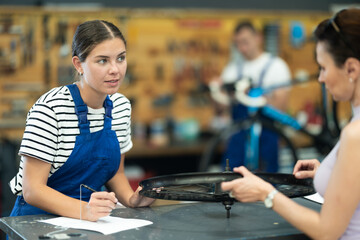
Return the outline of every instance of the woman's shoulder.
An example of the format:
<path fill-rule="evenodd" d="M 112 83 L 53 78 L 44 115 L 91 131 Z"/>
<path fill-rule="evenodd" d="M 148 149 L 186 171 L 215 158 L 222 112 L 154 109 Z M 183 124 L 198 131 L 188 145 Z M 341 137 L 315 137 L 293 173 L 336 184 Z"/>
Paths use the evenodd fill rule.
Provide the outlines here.
<path fill-rule="evenodd" d="M 114 94 L 113 94 L 109 96 L 113 103 L 113 105 L 114 107 L 124 105 L 130 107 L 130 100 L 122 94 L 120 93 L 116 93 Z"/>
<path fill-rule="evenodd" d="M 50 115 L 56 114 L 57 109 L 65 108 L 69 108 L 73 107 L 73 101 L 69 90 L 66 86 L 62 86 L 60 87 L 56 87 L 49 90 L 47 92 L 40 96 L 40 98 L 34 103 L 29 112 L 30 113 L 36 112 L 34 113 L 41 112 Z"/>
<path fill-rule="evenodd" d="M 341 138 L 351 139 L 355 140 L 359 140 L 360 142 L 360 120 L 354 120 L 347 124 L 343 129 L 341 133 Z"/>
<path fill-rule="evenodd" d="M 65 86 L 59 86 L 61 87 L 56 87 L 51 89 L 47 92 L 45 93 L 38 99 L 37 104 L 48 104 L 50 105 L 57 104 L 60 102 L 67 101 L 71 101 L 72 99 L 69 89 Z"/>

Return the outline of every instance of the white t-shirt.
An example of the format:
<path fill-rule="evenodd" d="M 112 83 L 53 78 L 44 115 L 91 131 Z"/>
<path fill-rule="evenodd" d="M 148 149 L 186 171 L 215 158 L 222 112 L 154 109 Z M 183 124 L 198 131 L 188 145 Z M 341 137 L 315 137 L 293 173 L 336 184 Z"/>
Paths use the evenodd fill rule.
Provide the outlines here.
<path fill-rule="evenodd" d="M 264 53 L 255 59 L 250 61 L 245 60 L 240 62 L 241 61 L 233 61 L 228 64 L 224 69 L 222 73 L 221 77 L 224 83 L 232 83 L 238 80 L 239 76 L 239 72 L 242 67 L 242 77 L 249 78 L 254 85 L 258 86 L 260 79 L 260 75 L 272 56 L 268 53 Z M 273 57 L 272 61 L 269 66 L 265 73 L 262 85 L 261 87 L 266 88 L 284 84 L 291 82 L 291 74 L 289 69 L 286 63 L 281 58 L 277 57 Z"/>
<path fill-rule="evenodd" d="M 75 145 L 76 136 L 80 134 L 78 126 L 78 119 L 75 113 L 75 104 L 68 88 L 64 86 L 53 89 L 41 96 L 35 104 L 33 105 L 28 114 L 24 133 L 19 152 L 20 155 L 27 155 L 33 157 L 51 164 L 51 168 L 49 177 L 59 169 L 66 161 L 70 155 Z M 112 128 L 116 133 L 120 145 L 121 153 L 124 154 L 132 148 L 131 133 L 131 106 L 129 100 L 119 92 L 109 96 L 113 103 L 112 118 Z M 105 109 L 93 109 L 89 107 L 87 116 L 90 123 L 90 133 L 95 132 L 103 129 Z M 19 169 L 18 173 L 9 183 L 11 189 L 14 194 L 20 195 L 22 191 L 23 158 L 21 157 Z"/>

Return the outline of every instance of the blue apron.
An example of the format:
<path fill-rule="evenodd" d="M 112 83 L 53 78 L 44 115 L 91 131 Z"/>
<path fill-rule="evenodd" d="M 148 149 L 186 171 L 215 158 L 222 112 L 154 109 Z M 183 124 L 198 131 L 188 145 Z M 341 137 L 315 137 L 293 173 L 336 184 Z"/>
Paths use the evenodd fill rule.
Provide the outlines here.
<path fill-rule="evenodd" d="M 278 168 L 278 134 L 268 129 L 263 128 L 260 136 L 260 141 L 259 145 L 260 147 L 259 156 L 261 163 L 261 168 L 267 172 L 277 172 Z M 246 157 L 246 145 L 248 134 L 243 131 L 234 134 L 229 140 L 224 154 L 222 160 L 222 164 L 224 168 L 226 164 L 226 159 L 229 159 L 229 165 L 231 169 L 243 165 L 249 167 L 251 166 L 247 164 Z M 239 103 L 232 106 L 232 119 L 235 121 L 240 121 L 248 117 L 248 108 L 244 105 Z M 258 87 L 262 87 L 265 74 L 268 69 L 273 62 L 273 58 L 271 57 L 265 66 L 260 74 Z M 238 79 L 242 79 L 243 75 L 243 66 L 238 67 Z M 252 170 L 259 170 L 257 169 L 249 169 Z"/>
<path fill-rule="evenodd" d="M 76 138 L 75 147 L 64 165 L 51 176 L 48 179 L 47 185 L 52 188 L 72 198 L 80 199 L 80 184 L 85 184 L 94 189 L 100 191 L 103 185 L 113 177 L 119 168 L 121 155 L 119 143 L 115 131 L 111 130 L 112 117 L 111 114 L 113 106 L 108 95 L 104 102 L 105 113 L 104 120 L 104 128 L 100 131 L 90 133 L 89 122 L 87 119 L 88 108 L 81 98 L 79 90 L 76 84 L 67 85 L 74 100 L 76 113 L 78 118 L 80 133 Z M 15 216 L 39 214 L 46 214 L 48 213 L 25 202 L 23 196 L 18 196 L 14 207 L 10 216 Z M 89 201 L 92 192 L 86 188 L 82 188 L 82 200 Z"/>

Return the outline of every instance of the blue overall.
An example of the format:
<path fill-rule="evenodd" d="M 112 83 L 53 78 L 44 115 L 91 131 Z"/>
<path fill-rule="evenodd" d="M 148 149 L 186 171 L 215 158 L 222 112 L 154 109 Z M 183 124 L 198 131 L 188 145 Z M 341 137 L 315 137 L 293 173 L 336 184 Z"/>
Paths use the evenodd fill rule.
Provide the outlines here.
<path fill-rule="evenodd" d="M 111 130 L 112 118 L 111 114 L 113 106 L 112 102 L 108 96 L 104 102 L 105 113 L 104 118 L 104 128 L 100 131 L 90 133 L 89 122 L 87 119 L 88 108 L 81 98 L 79 90 L 76 84 L 67 85 L 74 100 L 76 113 L 78 119 L 80 134 L 76 138 L 75 146 L 67 161 L 52 175 L 48 179 L 47 185 L 55 190 L 73 198 L 80 199 L 80 184 L 85 184 L 94 189 L 100 191 L 103 185 L 113 177 L 119 168 L 121 155 L 119 143 L 115 131 Z M 11 216 L 16 216 L 38 214 L 46 214 L 48 213 L 25 202 L 23 196 L 18 196 L 11 214 Z M 82 187 L 82 200 L 89 201 L 92 191 Z"/>
<path fill-rule="evenodd" d="M 278 134 L 266 128 L 262 128 L 262 131 L 260 137 L 260 144 L 259 142 L 260 150 L 259 157 L 261 162 L 260 166 L 262 166 L 262 171 L 271 172 L 277 172 L 278 168 Z M 229 165 L 231 169 L 242 165 L 247 166 L 246 157 L 246 145 L 248 134 L 248 132 L 242 131 L 233 135 L 229 140 L 224 154 L 222 160 L 222 165 L 225 166 L 226 164 L 226 159 L 229 159 Z M 239 121 L 248 117 L 248 108 L 244 105 L 239 103 L 232 106 L 232 118 L 234 122 Z M 259 79 L 259 87 L 263 86 L 263 80 L 266 72 L 270 66 L 274 58 L 270 58 L 261 73 Z M 238 68 L 238 79 L 242 79 L 243 75 L 243 71 L 242 66 Z M 249 169 L 252 170 L 260 170 L 258 169 Z"/>

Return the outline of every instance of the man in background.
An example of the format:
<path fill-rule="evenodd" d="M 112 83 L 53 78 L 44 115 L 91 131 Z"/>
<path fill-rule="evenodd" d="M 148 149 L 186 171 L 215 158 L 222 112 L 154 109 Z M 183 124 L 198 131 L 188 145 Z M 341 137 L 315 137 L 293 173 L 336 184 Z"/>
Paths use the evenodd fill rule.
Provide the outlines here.
<path fill-rule="evenodd" d="M 242 60 L 233 60 L 226 66 L 218 80 L 225 84 L 231 84 L 246 78 L 250 81 L 252 86 L 264 88 L 275 87 L 281 85 L 286 84 L 291 82 L 291 76 L 290 71 L 286 63 L 280 58 L 264 51 L 262 36 L 254 27 L 250 22 L 241 22 L 235 27 L 233 40 L 235 49 L 242 55 Z M 269 172 L 277 172 L 278 168 L 278 135 L 272 131 L 263 128 L 260 138 L 260 150 L 259 154 L 261 170 Z M 223 160 L 228 159 L 231 168 L 242 165 L 247 165 L 245 157 L 246 153 L 245 146 L 245 140 L 246 136 L 243 132 L 233 135 L 229 141 Z M 289 91 L 285 88 L 280 88 L 266 95 L 267 103 L 282 111 L 286 110 L 287 106 Z M 232 104 L 231 111 L 232 118 L 234 122 L 242 119 L 248 117 L 248 108 L 240 103 Z"/>

